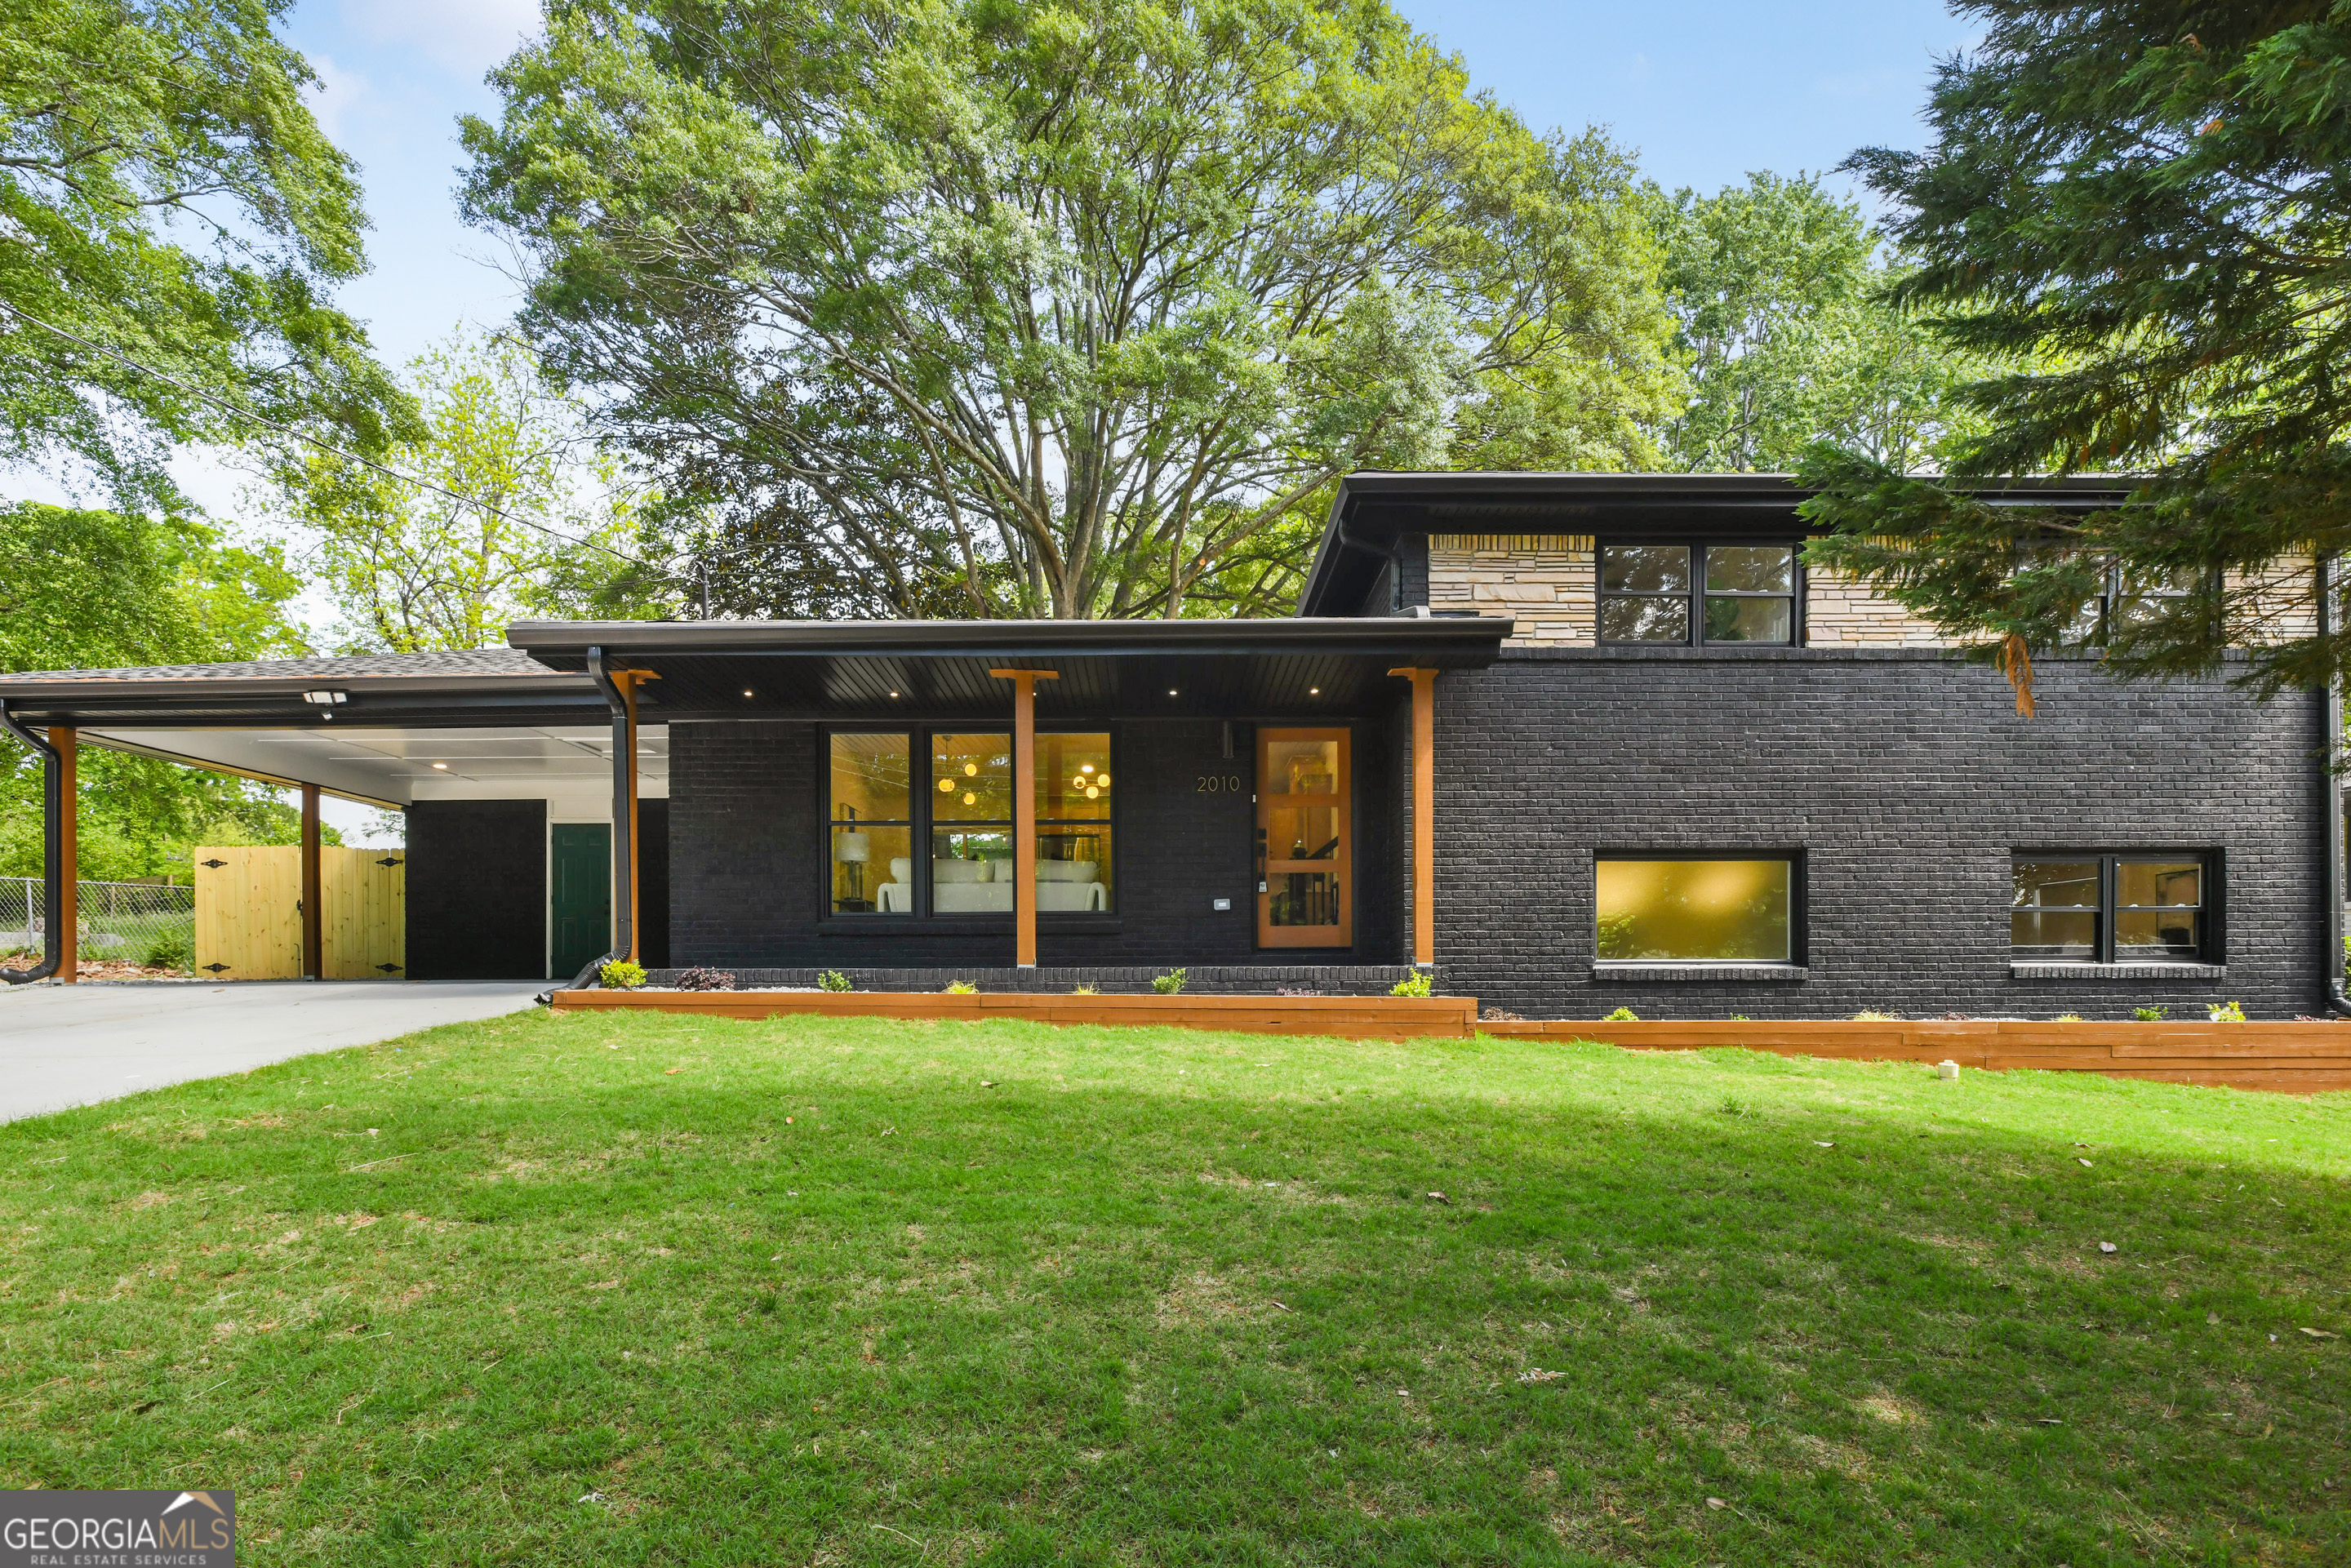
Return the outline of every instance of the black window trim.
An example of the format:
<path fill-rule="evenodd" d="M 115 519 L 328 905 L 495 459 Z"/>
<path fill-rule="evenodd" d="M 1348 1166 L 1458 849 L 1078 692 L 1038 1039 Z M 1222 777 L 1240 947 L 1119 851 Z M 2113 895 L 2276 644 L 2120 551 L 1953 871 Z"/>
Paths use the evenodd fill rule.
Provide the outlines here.
<path fill-rule="evenodd" d="M 1774 649 L 1805 645 L 1808 634 L 1806 622 L 1807 580 L 1803 538 L 1713 536 L 1677 536 L 1667 538 L 1601 536 L 1593 540 L 1594 645 L 1623 648 L 1701 647 L 1720 651 Z M 1706 551 L 1711 548 L 1785 546 L 1792 551 L 1791 635 L 1786 642 L 1707 641 L 1704 631 Z M 1671 595 L 1611 593 L 1605 589 L 1606 550 L 1618 546 L 1685 547 L 1692 551 L 1687 636 L 1677 643 L 1656 640 L 1609 640 L 1601 634 L 1605 603 L 1611 599 L 1675 597 Z M 1718 594 L 1722 598 L 1780 598 L 1781 594 Z"/>
<path fill-rule="evenodd" d="M 2018 952 L 2011 935 L 2009 948 L 2011 965 L 2076 965 L 2129 968 L 2147 966 L 2216 967 L 2225 964 L 2223 905 L 2223 855 L 2220 850 L 2174 847 L 2085 849 L 2078 847 L 2013 848 L 2011 852 L 2011 913 L 2021 907 L 2013 903 L 2013 866 L 2018 861 L 2097 862 L 2099 887 L 2095 955 L 2087 957 Z M 2122 908 L 2174 907 L 2118 904 L 2118 868 L 2125 862 L 2189 862 L 2198 863 L 2203 873 L 2198 952 L 2193 956 L 2120 957 L 2116 953 L 2116 915 Z"/>
<path fill-rule="evenodd" d="M 1807 851 L 1802 847 L 1766 845 L 1743 848 L 1699 849 L 1668 846 L 1605 847 L 1594 850 L 1590 886 L 1593 892 L 1590 930 L 1594 972 L 1634 969 L 1742 969 L 1802 970 L 1809 967 Z M 1736 959 L 1716 958 L 1676 959 L 1640 958 L 1620 959 L 1599 957 L 1597 871 L 1603 862 L 1616 861 L 1784 861 L 1791 864 L 1788 956 L 1784 959 Z"/>
<path fill-rule="evenodd" d="M 929 854 L 913 853 L 915 890 L 915 913 L 837 912 L 831 908 L 831 836 L 838 825 L 831 818 L 831 742 L 835 734 L 907 735 L 910 747 L 910 849 L 926 850 L 934 826 L 927 788 L 915 789 L 914 758 L 928 754 L 932 737 L 942 734 L 1012 734 L 1009 725 L 1000 732 L 987 720 L 934 722 L 854 722 L 819 726 L 816 794 L 820 837 L 815 868 L 818 924 L 826 929 L 920 934 L 1012 930 L 1012 914 L 937 914 L 933 906 Z M 1034 736 L 1102 733 L 1108 736 L 1113 778 L 1123 775 L 1121 726 L 1113 721 L 1039 723 Z M 1104 912 L 1037 912 L 1040 925 L 1097 928 L 1120 920 L 1117 873 L 1114 868 L 1110 909 Z M 1114 791 L 1108 823 L 1114 858 L 1118 855 L 1123 796 Z"/>

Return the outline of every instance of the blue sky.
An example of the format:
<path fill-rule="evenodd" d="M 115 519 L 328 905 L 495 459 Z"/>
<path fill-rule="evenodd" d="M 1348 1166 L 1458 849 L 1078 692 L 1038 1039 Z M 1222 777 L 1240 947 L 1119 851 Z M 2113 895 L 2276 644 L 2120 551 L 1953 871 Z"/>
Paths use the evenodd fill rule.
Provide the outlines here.
<path fill-rule="evenodd" d="M 1749 0 L 1652 0 L 1634 5 L 1499 0 L 1402 0 L 1402 12 L 1467 61 L 1473 78 L 1539 128 L 1603 123 L 1662 185 L 1711 191 L 1755 171 L 1827 170 L 1862 144 L 1918 145 L 1917 114 L 1934 58 L 1967 42 L 1970 31 L 1933 0 L 1823 0 L 1770 6 Z M 403 361 L 465 319 L 483 325 L 504 319 L 515 299 L 496 241 L 465 227 L 455 216 L 456 116 L 495 112 L 496 99 L 480 78 L 538 20 L 534 0 L 303 0 L 292 16 L 290 33 L 326 78 L 318 107 L 332 136 L 361 162 L 373 224 L 371 275 L 345 294 L 387 358 Z"/>

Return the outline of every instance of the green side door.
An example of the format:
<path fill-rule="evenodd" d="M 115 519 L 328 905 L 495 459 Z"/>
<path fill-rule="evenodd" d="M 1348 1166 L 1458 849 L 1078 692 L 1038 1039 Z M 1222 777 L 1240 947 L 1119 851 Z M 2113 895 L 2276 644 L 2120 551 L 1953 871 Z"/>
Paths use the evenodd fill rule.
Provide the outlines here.
<path fill-rule="evenodd" d="M 612 936 L 611 828 L 602 823 L 557 823 L 551 825 L 552 978 L 566 983 L 580 969 L 610 950 Z"/>

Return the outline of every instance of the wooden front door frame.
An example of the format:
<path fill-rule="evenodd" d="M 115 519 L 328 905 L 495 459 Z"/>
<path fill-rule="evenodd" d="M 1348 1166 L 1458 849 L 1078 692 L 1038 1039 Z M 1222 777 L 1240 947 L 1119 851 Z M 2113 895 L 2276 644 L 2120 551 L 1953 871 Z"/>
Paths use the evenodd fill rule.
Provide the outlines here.
<path fill-rule="evenodd" d="M 1345 727 L 1278 727 L 1261 726 L 1256 730 L 1256 829 L 1261 851 L 1258 857 L 1259 891 L 1256 897 L 1258 946 L 1264 948 L 1344 948 L 1353 946 L 1353 841 L 1352 728 Z M 1274 854 L 1268 837 L 1270 816 L 1279 802 L 1322 800 L 1318 797 L 1277 796 L 1270 790 L 1270 755 L 1274 743 L 1298 740 L 1337 741 L 1336 794 L 1329 798 L 1337 810 L 1335 854 L 1330 860 L 1293 861 Z M 1275 926 L 1270 919 L 1274 880 L 1293 872 L 1328 873 L 1337 879 L 1339 919 L 1335 926 Z"/>

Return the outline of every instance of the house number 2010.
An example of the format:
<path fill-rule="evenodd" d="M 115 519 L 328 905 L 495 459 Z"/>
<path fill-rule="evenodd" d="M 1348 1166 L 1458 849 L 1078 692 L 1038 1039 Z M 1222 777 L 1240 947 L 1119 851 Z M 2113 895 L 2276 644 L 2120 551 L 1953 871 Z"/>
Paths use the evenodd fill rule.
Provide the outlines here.
<path fill-rule="evenodd" d="M 1242 778 L 1237 775 L 1229 776 L 1207 775 L 1198 777 L 1196 787 L 1196 792 L 1238 792 L 1243 787 Z"/>

